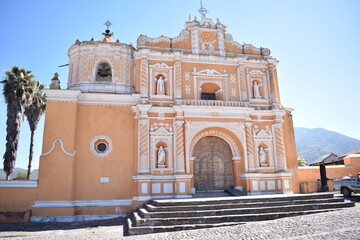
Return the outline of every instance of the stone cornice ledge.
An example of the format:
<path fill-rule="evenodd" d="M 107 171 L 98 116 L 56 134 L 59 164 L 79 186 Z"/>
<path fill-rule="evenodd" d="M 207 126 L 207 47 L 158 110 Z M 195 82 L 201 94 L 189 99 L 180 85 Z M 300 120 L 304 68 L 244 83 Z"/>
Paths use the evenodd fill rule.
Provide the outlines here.
<path fill-rule="evenodd" d="M 84 104 L 105 105 L 134 105 L 138 104 L 140 99 L 140 95 L 138 94 L 127 95 L 123 94 L 110 94 L 90 93 L 83 93 L 79 95 L 78 101 L 80 104 Z"/>
<path fill-rule="evenodd" d="M 81 93 L 80 91 L 74 90 L 60 90 L 50 89 L 46 89 L 45 92 L 46 96 L 48 101 L 57 101 L 72 102 L 76 102 L 78 98 L 78 97 Z"/>
<path fill-rule="evenodd" d="M 81 93 L 81 91 L 75 90 L 54 90 L 46 89 L 45 91 L 48 101 L 54 101 L 73 102 L 77 102 L 81 104 L 107 105 L 135 105 L 139 103 L 140 98 L 140 94 L 133 94 L 129 95 L 123 94 L 115 94 L 93 93 Z"/>
<path fill-rule="evenodd" d="M 8 180 L 6 181 L 0 181 L 0 187 L 17 187 L 15 188 L 23 187 L 30 188 L 28 187 L 35 188 L 37 187 L 37 181 L 33 180 Z"/>

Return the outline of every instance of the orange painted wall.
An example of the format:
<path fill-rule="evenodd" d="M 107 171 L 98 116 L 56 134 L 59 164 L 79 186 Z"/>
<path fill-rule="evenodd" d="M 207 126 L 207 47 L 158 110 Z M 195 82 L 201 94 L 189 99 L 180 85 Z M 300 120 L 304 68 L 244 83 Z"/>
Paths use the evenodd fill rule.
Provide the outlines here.
<path fill-rule="evenodd" d="M 129 106 L 91 105 L 79 105 L 77 115 L 76 138 L 76 148 L 75 175 L 74 200 L 86 200 L 90 199 L 94 200 L 111 199 L 127 199 L 132 198 L 132 176 L 134 173 L 134 168 L 135 156 L 134 152 L 135 146 L 135 121 L 133 112 Z M 111 139 L 113 145 L 111 153 L 105 157 L 98 157 L 93 154 L 90 149 L 90 143 L 93 138 L 99 135 L 105 135 Z M 108 177 L 110 182 L 100 182 L 100 177 Z"/>
<path fill-rule="evenodd" d="M 284 118 L 284 125 L 283 129 L 284 135 L 284 146 L 286 154 L 286 162 L 288 170 L 292 172 L 292 176 L 291 183 L 294 193 L 299 193 L 299 187 L 297 159 L 296 147 L 294 131 L 292 115 L 289 113 L 287 113 Z"/>
<path fill-rule="evenodd" d="M 25 211 L 31 209 L 36 197 L 36 192 L 37 188 L 21 187 L 1 187 L 0 190 L 0 212 L 20 212 Z"/>

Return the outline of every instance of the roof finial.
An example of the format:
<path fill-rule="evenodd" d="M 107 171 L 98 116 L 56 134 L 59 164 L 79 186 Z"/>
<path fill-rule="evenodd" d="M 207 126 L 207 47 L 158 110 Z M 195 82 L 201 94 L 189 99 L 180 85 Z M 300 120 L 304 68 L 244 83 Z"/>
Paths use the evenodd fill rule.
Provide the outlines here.
<path fill-rule="evenodd" d="M 112 32 L 111 34 L 109 28 L 112 24 L 108 19 L 104 24 L 106 27 L 107 25 L 107 28 L 104 33 L 101 34 L 103 35 L 107 38 L 112 38 L 110 37 L 114 35 Z"/>
<path fill-rule="evenodd" d="M 106 27 L 107 25 L 107 30 L 109 30 L 109 28 L 112 24 L 108 19 L 104 24 Z"/>
<path fill-rule="evenodd" d="M 200 0 L 200 4 L 201 6 L 199 10 L 198 11 L 202 16 L 203 17 L 207 16 L 206 15 L 209 11 L 205 8 L 204 8 L 202 4 L 202 0 Z"/>

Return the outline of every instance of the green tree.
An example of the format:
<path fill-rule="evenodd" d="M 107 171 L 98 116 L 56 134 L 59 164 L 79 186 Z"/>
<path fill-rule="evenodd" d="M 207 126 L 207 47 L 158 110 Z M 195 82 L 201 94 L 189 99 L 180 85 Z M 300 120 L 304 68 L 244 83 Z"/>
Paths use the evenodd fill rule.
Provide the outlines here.
<path fill-rule="evenodd" d="M 27 180 L 27 174 L 24 172 L 19 172 L 15 178 L 12 179 L 14 180 Z"/>
<path fill-rule="evenodd" d="M 33 151 L 34 133 L 37 127 L 41 117 L 44 113 L 46 108 L 46 96 L 43 90 L 45 86 L 37 81 L 33 81 L 31 82 L 32 92 L 32 96 L 31 94 L 32 99 L 31 104 L 27 105 L 25 108 L 25 115 L 27 118 L 31 132 L 30 140 L 29 155 L 27 178 L 29 181 L 31 173 L 31 168 L 33 156 Z"/>
<path fill-rule="evenodd" d="M 5 152 L 3 156 L 4 171 L 6 172 L 6 180 L 9 180 L 9 175 L 13 172 L 15 165 L 17 153 L 19 139 L 21 126 L 23 119 L 25 107 L 27 105 L 32 101 L 31 97 L 32 91 L 29 87 L 30 81 L 35 76 L 31 74 L 31 71 L 26 71 L 25 69 L 21 69 L 17 67 L 13 67 L 10 71 L 5 71 L 6 79 L 0 82 L 4 83 L 3 92 L 7 106 L 7 109 L 6 148 Z"/>

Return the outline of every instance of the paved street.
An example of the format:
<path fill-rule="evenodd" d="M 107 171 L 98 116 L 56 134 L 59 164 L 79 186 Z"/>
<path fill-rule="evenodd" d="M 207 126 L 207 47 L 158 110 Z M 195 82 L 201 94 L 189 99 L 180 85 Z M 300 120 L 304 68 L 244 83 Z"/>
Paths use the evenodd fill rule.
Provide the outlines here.
<path fill-rule="evenodd" d="M 139 240 L 152 239 L 160 240 L 183 239 L 247 239 L 245 240 L 258 239 L 319 239 L 360 239 L 360 195 L 349 198 L 357 202 L 355 207 L 331 212 L 286 218 L 269 221 L 254 222 L 236 226 L 174 232 L 153 234 L 138 236 L 122 237 L 123 229 L 121 225 L 122 219 L 75 223 L 52 223 L 0 224 L 0 239 L 61 239 L 65 240 L 72 239 L 118 239 Z"/>

